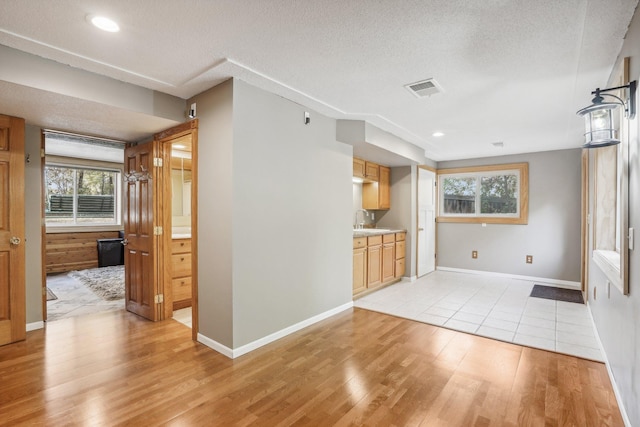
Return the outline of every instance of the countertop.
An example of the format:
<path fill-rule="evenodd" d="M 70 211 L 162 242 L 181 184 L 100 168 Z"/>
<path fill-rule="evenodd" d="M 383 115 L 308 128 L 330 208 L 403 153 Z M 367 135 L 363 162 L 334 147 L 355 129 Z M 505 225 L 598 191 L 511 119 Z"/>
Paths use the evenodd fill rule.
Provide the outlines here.
<path fill-rule="evenodd" d="M 353 236 L 354 238 L 371 236 L 388 234 L 406 232 L 406 229 L 393 229 L 395 228 L 385 229 L 366 228 L 364 229 L 353 229 Z"/>

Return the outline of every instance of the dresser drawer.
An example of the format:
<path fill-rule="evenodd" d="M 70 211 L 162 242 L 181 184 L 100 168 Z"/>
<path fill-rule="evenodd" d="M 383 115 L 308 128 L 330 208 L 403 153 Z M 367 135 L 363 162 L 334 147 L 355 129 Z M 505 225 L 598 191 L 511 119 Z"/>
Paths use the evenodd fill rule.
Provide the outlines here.
<path fill-rule="evenodd" d="M 367 246 L 367 238 L 365 237 L 355 237 L 357 238 L 353 238 L 353 249 L 355 249 L 362 248 Z"/>
<path fill-rule="evenodd" d="M 386 243 L 391 243 L 395 241 L 395 234 L 386 234 L 384 235 L 383 236 L 383 242 Z"/>
<path fill-rule="evenodd" d="M 406 233 L 404 232 L 400 232 L 402 233 L 396 233 L 395 236 L 395 240 L 398 241 L 404 241 L 406 238 Z"/>
<path fill-rule="evenodd" d="M 191 254 L 175 254 L 171 256 L 172 264 L 172 278 L 191 276 Z"/>
<path fill-rule="evenodd" d="M 172 282 L 173 300 L 176 301 L 191 299 L 191 277 L 184 277 L 182 278 L 173 279 Z"/>
<path fill-rule="evenodd" d="M 397 241 L 395 244 L 395 258 L 398 259 L 405 258 L 405 241 Z"/>
<path fill-rule="evenodd" d="M 395 272 L 394 277 L 397 278 L 404 276 L 405 270 L 405 258 L 401 258 L 403 259 L 397 259 L 395 262 Z"/>
<path fill-rule="evenodd" d="M 367 238 L 368 240 L 368 246 L 377 245 L 381 245 L 382 243 L 382 235 L 377 235 L 375 236 L 371 236 Z"/>
<path fill-rule="evenodd" d="M 190 253 L 191 251 L 191 239 L 173 239 L 172 241 L 171 248 L 171 252 L 172 254 L 181 253 Z"/>

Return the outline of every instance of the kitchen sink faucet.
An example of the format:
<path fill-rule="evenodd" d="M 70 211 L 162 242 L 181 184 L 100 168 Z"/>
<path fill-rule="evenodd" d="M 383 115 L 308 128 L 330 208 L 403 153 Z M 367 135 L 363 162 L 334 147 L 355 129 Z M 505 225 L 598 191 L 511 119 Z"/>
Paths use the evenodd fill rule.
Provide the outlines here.
<path fill-rule="evenodd" d="M 355 213 L 354 228 L 357 229 L 362 229 L 364 228 L 365 220 L 365 216 L 369 215 L 368 211 L 364 209 L 357 209 Z M 358 213 L 362 211 L 362 221 L 358 223 Z"/>

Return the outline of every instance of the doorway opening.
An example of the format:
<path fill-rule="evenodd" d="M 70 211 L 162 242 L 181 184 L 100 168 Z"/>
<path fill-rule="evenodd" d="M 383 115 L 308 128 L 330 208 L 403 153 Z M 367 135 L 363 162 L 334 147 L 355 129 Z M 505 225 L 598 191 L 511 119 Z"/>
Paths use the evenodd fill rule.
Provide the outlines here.
<path fill-rule="evenodd" d="M 43 227 L 43 277 L 46 287 L 43 297 L 44 319 L 50 321 L 103 311 L 123 309 L 124 305 L 124 270 L 120 240 L 122 230 L 121 199 L 124 142 L 90 137 L 48 130 L 44 130 L 42 140 L 43 157 L 41 167 L 42 171 Z"/>
<path fill-rule="evenodd" d="M 436 216 L 436 171 L 425 166 L 418 166 L 418 182 L 417 186 L 418 198 L 418 211 L 417 220 L 418 224 L 417 255 L 417 277 L 421 277 L 435 270 L 436 262 L 436 226 L 435 222 Z"/>

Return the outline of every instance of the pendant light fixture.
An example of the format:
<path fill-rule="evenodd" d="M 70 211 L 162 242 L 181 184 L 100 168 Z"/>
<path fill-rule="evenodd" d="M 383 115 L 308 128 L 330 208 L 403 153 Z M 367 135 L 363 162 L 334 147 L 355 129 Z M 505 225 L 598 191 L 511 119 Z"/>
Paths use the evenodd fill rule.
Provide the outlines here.
<path fill-rule="evenodd" d="M 592 105 L 586 107 L 578 111 L 577 114 L 585 118 L 585 137 L 586 141 L 582 148 L 596 148 L 619 144 L 621 140 L 617 139 L 616 131 L 613 121 L 613 111 L 621 105 L 624 109 L 624 114 L 627 119 L 634 119 L 636 112 L 636 92 L 637 82 L 635 80 L 626 85 L 612 88 L 602 89 L 598 88 L 591 93 L 595 95 L 592 101 Z M 609 92 L 624 89 L 628 96 L 626 102 L 618 96 L 604 92 Z M 614 99 L 610 102 L 605 102 L 604 95 Z"/>

